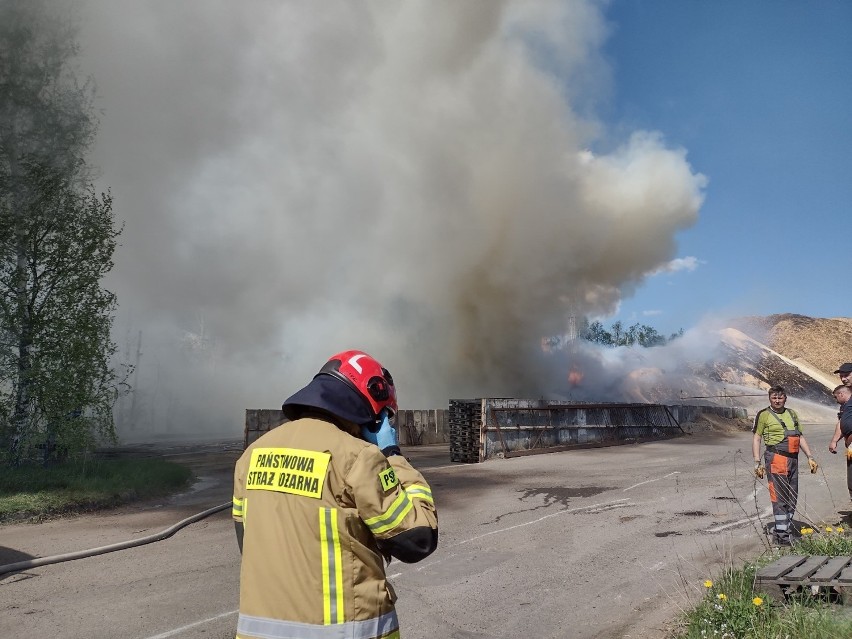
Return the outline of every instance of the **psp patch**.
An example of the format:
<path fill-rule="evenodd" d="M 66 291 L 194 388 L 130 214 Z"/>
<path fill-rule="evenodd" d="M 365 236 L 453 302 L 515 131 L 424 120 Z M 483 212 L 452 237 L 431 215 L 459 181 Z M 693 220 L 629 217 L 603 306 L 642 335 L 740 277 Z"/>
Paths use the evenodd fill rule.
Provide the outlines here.
<path fill-rule="evenodd" d="M 331 455 L 323 452 L 284 448 L 257 448 L 252 451 L 245 487 L 249 490 L 265 490 L 298 495 L 320 499 Z"/>
<path fill-rule="evenodd" d="M 379 473 L 379 477 L 384 490 L 387 491 L 399 484 L 398 479 L 393 468 L 389 468 Z"/>

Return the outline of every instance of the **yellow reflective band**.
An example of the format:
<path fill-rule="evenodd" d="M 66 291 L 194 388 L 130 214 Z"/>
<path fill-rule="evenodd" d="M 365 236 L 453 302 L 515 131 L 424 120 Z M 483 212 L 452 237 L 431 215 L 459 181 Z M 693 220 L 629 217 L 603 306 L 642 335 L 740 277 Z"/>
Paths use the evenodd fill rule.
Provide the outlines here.
<path fill-rule="evenodd" d="M 387 491 L 399 484 L 398 479 L 393 468 L 389 468 L 379 473 L 379 477 L 383 488 L 383 490 Z"/>
<path fill-rule="evenodd" d="M 342 555 L 337 524 L 337 509 L 323 509 L 319 510 L 322 570 L 323 598 L 323 617 L 325 625 L 338 624 L 344 622 L 343 577 Z"/>
<path fill-rule="evenodd" d="M 252 453 L 246 477 L 246 489 L 251 490 L 263 490 L 293 494 L 320 499 L 330 459 L 329 453 L 306 450 L 285 448 L 255 448 Z"/>
<path fill-rule="evenodd" d="M 244 508 L 243 505 L 243 499 L 233 497 L 232 515 L 236 517 L 242 517 Z"/>
<path fill-rule="evenodd" d="M 407 495 L 412 499 L 421 499 L 434 504 L 431 490 L 425 486 L 416 484 L 405 488 Z"/>
<path fill-rule="evenodd" d="M 379 534 L 395 528 L 413 508 L 413 505 L 404 491 L 400 491 L 399 495 L 384 514 L 365 520 L 365 522 L 373 534 Z"/>

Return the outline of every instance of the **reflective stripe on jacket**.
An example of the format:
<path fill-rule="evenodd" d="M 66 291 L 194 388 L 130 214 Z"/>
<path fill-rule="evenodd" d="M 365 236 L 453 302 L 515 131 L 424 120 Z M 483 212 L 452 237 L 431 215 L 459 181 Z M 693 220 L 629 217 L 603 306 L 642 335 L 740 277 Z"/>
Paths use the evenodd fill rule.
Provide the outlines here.
<path fill-rule="evenodd" d="M 306 417 L 275 428 L 248 447 L 235 466 L 232 515 L 244 528 L 238 638 L 289 639 L 293 637 L 320 639 L 372 639 L 398 637 L 398 623 L 394 607 L 395 595 L 386 580 L 383 552 L 396 554 L 399 547 L 403 548 L 402 559 L 416 561 L 432 551 L 437 540 L 437 518 L 430 487 L 419 473 L 399 454 L 386 459 L 376 446 L 354 437 L 327 421 Z"/>

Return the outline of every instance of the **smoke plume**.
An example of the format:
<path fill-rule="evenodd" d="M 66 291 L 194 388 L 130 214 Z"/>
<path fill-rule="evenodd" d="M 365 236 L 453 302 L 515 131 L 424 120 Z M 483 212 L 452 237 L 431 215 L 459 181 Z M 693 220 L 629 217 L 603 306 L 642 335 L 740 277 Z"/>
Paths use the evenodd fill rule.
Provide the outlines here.
<path fill-rule="evenodd" d="M 196 0 L 89 0 L 83 5 L 82 68 L 96 79 L 103 114 L 93 162 L 102 168 L 101 186 L 111 188 L 118 217 L 127 221 L 111 282 L 122 306 L 115 337 L 127 361 L 136 363 L 135 396 L 124 401 L 118 418 L 157 430 L 239 430 L 244 407 L 276 407 L 337 351 L 358 347 L 380 358 L 396 378 L 402 407 L 441 407 L 449 397 L 536 395 L 550 373 L 542 364 L 541 337 L 564 332 L 569 316 L 606 316 L 649 275 L 676 257 L 675 233 L 695 223 L 706 179 L 689 167 L 684 149 L 669 148 L 659 132 L 641 131 L 616 139 L 593 114 L 611 90 L 600 50 L 608 32 L 599 2 L 323 2 Z"/>

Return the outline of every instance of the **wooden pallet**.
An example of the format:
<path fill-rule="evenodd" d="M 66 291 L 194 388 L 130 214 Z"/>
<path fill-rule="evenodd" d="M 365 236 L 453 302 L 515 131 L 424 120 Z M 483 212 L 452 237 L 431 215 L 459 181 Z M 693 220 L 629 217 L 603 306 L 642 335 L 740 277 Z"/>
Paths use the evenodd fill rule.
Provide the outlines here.
<path fill-rule="evenodd" d="M 756 575 L 754 588 L 756 592 L 764 592 L 779 599 L 789 592 L 805 588 L 829 589 L 839 593 L 845 605 L 852 605 L 852 556 L 831 557 L 814 555 L 786 555 L 759 570 Z"/>

